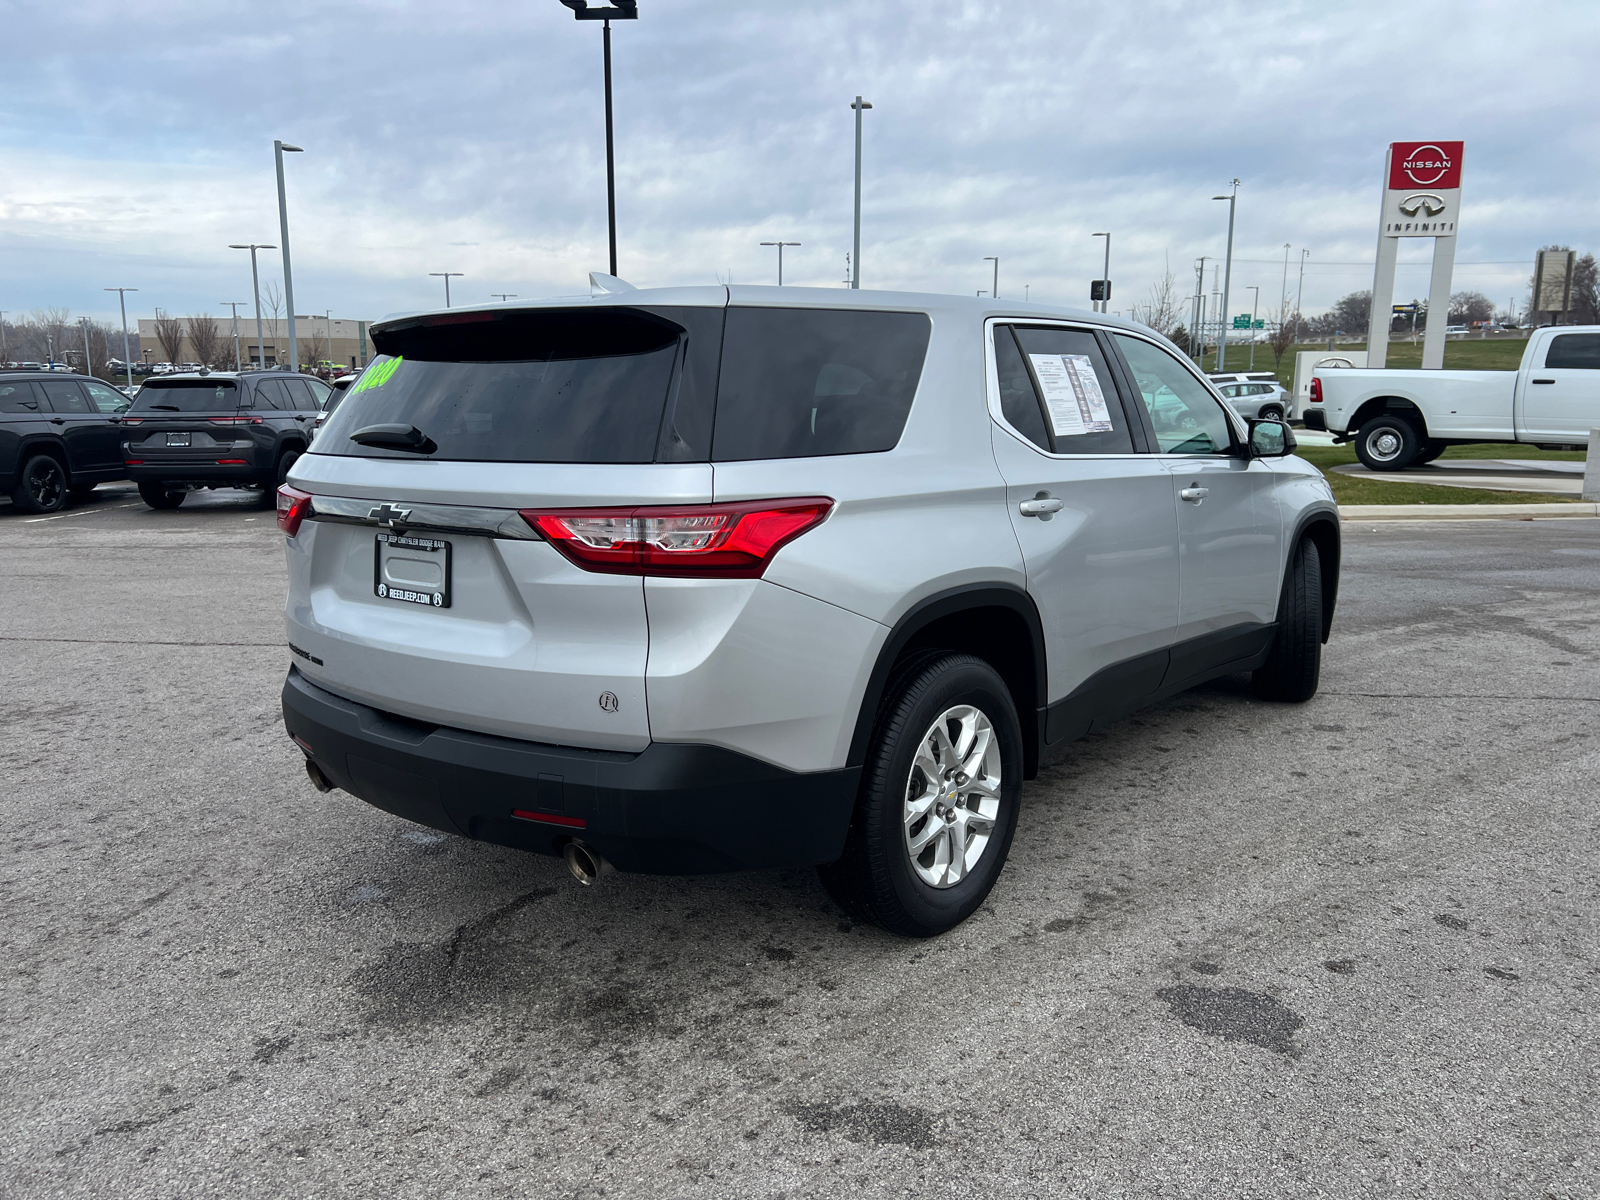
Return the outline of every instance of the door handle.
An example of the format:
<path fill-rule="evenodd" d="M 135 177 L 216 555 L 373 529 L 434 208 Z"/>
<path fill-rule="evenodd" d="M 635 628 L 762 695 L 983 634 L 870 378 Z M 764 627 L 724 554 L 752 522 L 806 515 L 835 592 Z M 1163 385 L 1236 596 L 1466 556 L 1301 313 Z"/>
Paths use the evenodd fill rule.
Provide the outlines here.
<path fill-rule="evenodd" d="M 1530 383 L 1537 384 L 1553 384 L 1557 381 L 1553 379 L 1533 379 Z"/>
<path fill-rule="evenodd" d="M 1192 486 L 1180 490 L 1180 495 L 1183 500 L 1198 504 L 1208 495 L 1209 489 L 1204 487 Z"/>
<path fill-rule="evenodd" d="M 1059 498 L 1052 497 L 1047 492 L 1039 492 L 1034 499 L 1020 501 L 1019 506 L 1019 512 L 1025 516 L 1037 517 L 1048 519 L 1051 514 L 1058 512 L 1063 508 L 1063 501 Z"/>
<path fill-rule="evenodd" d="M 65 424 L 65 419 L 61 417 L 52 417 L 49 423 L 60 425 Z"/>

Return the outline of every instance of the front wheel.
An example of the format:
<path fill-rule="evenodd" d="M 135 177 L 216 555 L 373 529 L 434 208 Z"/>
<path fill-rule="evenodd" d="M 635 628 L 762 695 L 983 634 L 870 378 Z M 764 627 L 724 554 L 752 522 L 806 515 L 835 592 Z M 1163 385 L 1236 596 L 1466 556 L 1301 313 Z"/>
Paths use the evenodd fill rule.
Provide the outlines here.
<path fill-rule="evenodd" d="M 1355 439 L 1355 450 L 1360 461 L 1372 471 L 1398 471 L 1413 464 L 1421 450 L 1423 441 L 1416 428 L 1407 420 L 1391 414 L 1383 414 L 1366 422 L 1359 430 Z"/>
<path fill-rule="evenodd" d="M 1284 416 L 1283 410 L 1279 407 L 1275 405 L 1269 405 L 1264 407 L 1260 411 L 1260 419 L 1265 420 L 1283 420 Z"/>
<path fill-rule="evenodd" d="M 965 919 L 984 902 L 1003 868 L 1015 828 L 1021 788 L 1022 752 L 1020 723 L 1008 687 L 989 664 L 969 654 L 935 654 L 913 662 L 892 678 L 864 767 L 862 782 L 843 857 L 818 869 L 825 888 L 851 915 L 905 936 L 926 937 L 942 933 Z"/>
<path fill-rule="evenodd" d="M 1319 683 L 1323 617 L 1322 586 L 1319 549 L 1310 538 L 1303 538 L 1295 549 L 1281 595 L 1275 639 L 1267 660 L 1252 676 L 1253 689 L 1262 698 L 1296 703 L 1308 700 L 1315 695 Z"/>
<path fill-rule="evenodd" d="M 28 459 L 24 464 L 12 493 L 13 504 L 23 512 L 42 514 L 55 512 L 65 507 L 68 497 L 68 477 L 60 462 L 51 455 L 39 454 Z"/>
<path fill-rule="evenodd" d="M 182 490 L 169 490 L 166 485 L 158 482 L 142 482 L 137 486 L 141 498 L 150 508 L 158 510 L 176 510 L 183 502 L 187 493 Z"/>

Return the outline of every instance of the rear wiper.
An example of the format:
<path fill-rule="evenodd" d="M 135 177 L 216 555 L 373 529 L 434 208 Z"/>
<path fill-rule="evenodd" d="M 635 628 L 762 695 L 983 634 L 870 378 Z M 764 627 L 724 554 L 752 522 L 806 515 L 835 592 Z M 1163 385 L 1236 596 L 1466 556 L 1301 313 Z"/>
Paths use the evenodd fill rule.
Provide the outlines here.
<path fill-rule="evenodd" d="M 391 424 L 377 424 L 360 429 L 348 435 L 351 441 L 367 446 L 393 449 L 422 454 L 433 454 L 438 448 L 435 442 L 413 425 Z"/>
<path fill-rule="evenodd" d="M 147 407 L 153 410 L 170 411 L 181 411 L 179 406 L 174 405 L 152 404 Z"/>

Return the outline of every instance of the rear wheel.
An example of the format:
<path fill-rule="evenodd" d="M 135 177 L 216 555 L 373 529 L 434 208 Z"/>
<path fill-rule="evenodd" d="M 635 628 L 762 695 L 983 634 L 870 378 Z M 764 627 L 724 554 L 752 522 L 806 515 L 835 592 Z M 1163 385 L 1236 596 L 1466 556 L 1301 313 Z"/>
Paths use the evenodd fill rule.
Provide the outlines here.
<path fill-rule="evenodd" d="M 169 490 L 166 484 L 158 482 L 143 482 L 138 485 L 140 497 L 150 508 L 158 510 L 175 510 L 183 503 L 187 493 L 182 490 Z"/>
<path fill-rule="evenodd" d="M 299 450 L 289 450 L 280 456 L 272 483 L 263 485 L 262 494 L 259 501 L 262 508 L 273 508 L 276 504 L 277 488 L 285 484 L 290 470 L 301 455 Z"/>
<path fill-rule="evenodd" d="M 50 455 L 40 454 L 28 459 L 24 464 L 12 493 L 13 502 L 20 510 L 30 513 L 53 513 L 65 507 L 68 496 L 68 476 L 60 462 Z"/>
<path fill-rule="evenodd" d="M 1438 458 L 1448 447 L 1445 442 L 1435 439 L 1427 439 L 1415 460 L 1415 464 L 1422 464 L 1430 462 Z"/>
<path fill-rule="evenodd" d="M 1266 405 L 1260 411 L 1260 419 L 1269 420 L 1282 420 L 1284 415 L 1283 411 L 1278 405 Z"/>
<path fill-rule="evenodd" d="M 970 655 L 936 654 L 917 661 L 892 679 L 870 747 L 844 853 L 837 862 L 818 868 L 829 895 L 854 916 L 907 936 L 931 937 L 960 923 L 984 902 L 1002 870 L 1016 824 L 1022 773 L 1021 732 L 1015 706 L 1005 683 L 988 663 Z"/>
<path fill-rule="evenodd" d="M 1316 543 L 1305 537 L 1296 547 L 1280 599 L 1276 636 L 1267 661 L 1253 673 L 1252 684 L 1256 693 L 1266 699 L 1302 703 L 1316 694 L 1320 673 L 1320 655 L 1323 613 L 1320 556 Z"/>
<path fill-rule="evenodd" d="M 1413 425 L 1402 417 L 1386 413 L 1373 418 L 1362 425 L 1355 439 L 1355 450 L 1360 461 L 1372 471 L 1399 471 L 1412 464 L 1416 459 L 1424 440 Z"/>

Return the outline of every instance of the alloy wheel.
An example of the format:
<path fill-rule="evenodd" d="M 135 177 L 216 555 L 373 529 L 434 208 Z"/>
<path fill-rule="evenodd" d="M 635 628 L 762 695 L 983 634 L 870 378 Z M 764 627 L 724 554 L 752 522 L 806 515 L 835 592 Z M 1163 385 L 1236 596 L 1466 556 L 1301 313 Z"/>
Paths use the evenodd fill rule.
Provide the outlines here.
<path fill-rule="evenodd" d="M 999 739 L 987 715 L 972 705 L 956 705 L 943 712 L 922 737 L 908 777 L 903 812 L 904 843 L 913 868 L 923 882 L 934 888 L 950 888 L 961 882 L 980 862 L 995 830 L 1000 808 L 1002 763 Z"/>
<path fill-rule="evenodd" d="M 26 483 L 28 494 L 41 511 L 50 511 L 60 506 L 66 487 L 66 478 L 59 464 L 50 458 L 39 458 L 34 461 L 28 473 Z"/>

